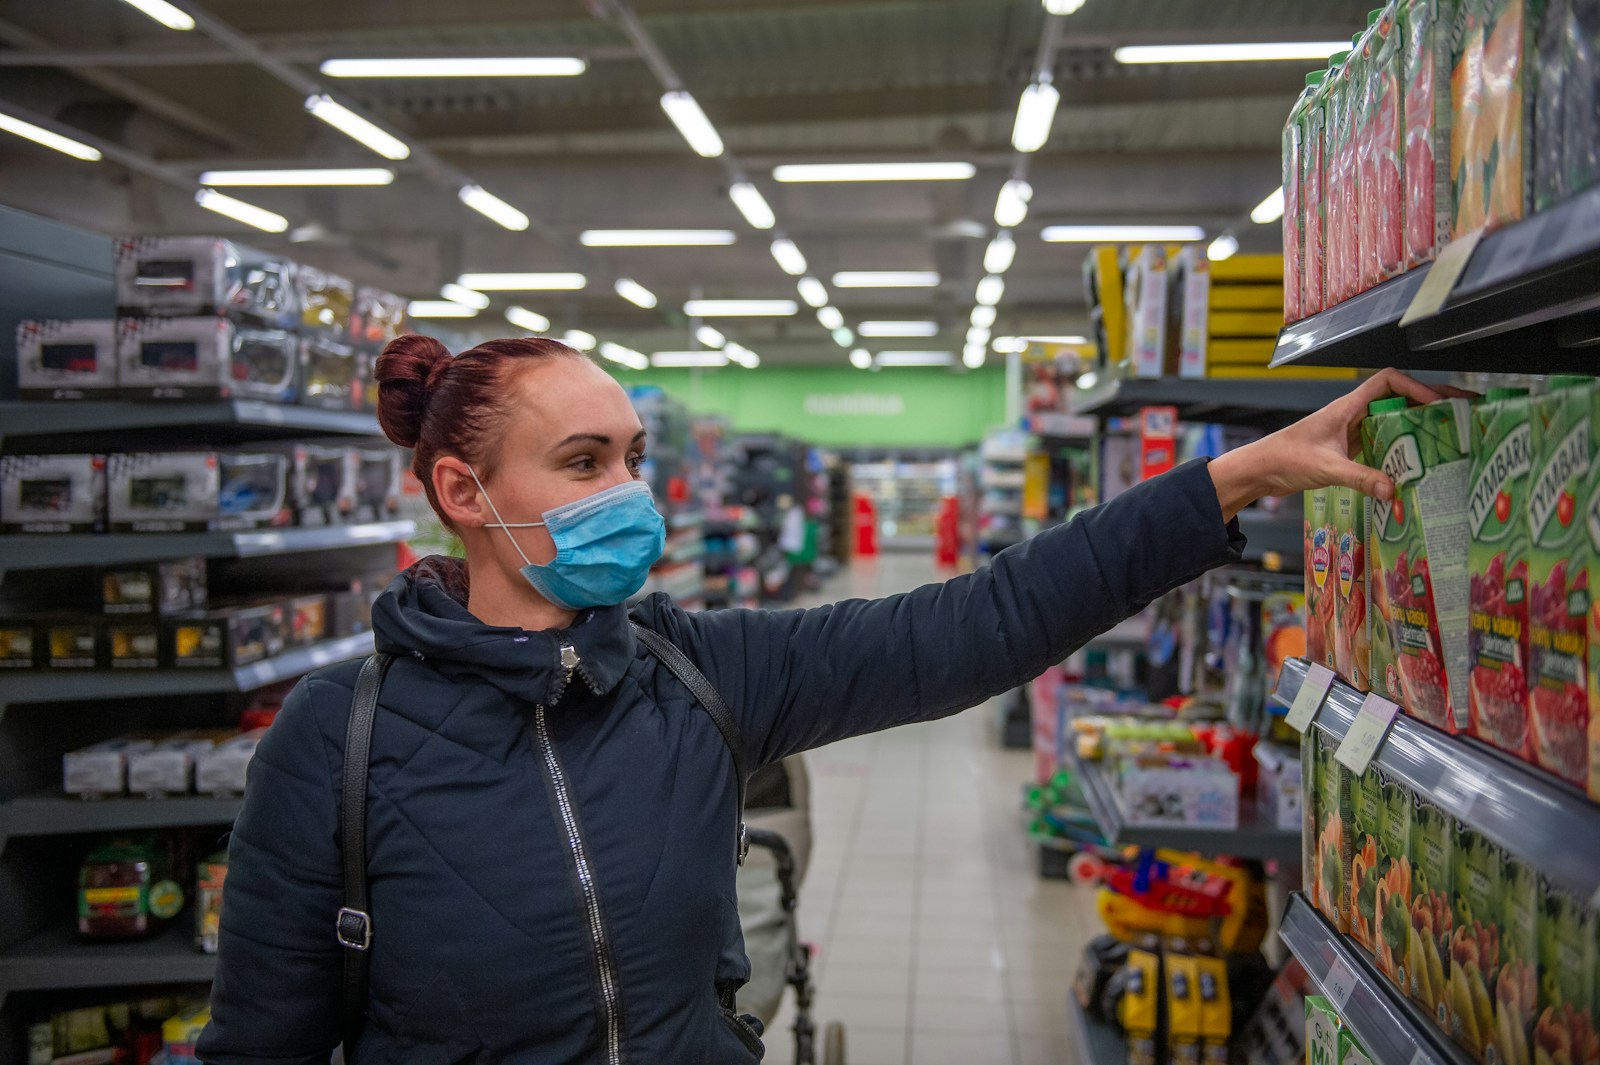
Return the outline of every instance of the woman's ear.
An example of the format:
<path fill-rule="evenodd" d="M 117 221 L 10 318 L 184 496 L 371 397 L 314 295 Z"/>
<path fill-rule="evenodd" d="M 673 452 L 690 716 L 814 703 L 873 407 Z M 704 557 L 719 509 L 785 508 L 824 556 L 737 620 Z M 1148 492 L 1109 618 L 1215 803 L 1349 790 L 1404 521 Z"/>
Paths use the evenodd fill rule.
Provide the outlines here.
<path fill-rule="evenodd" d="M 466 464 L 461 460 L 452 456 L 443 456 L 436 461 L 432 474 L 434 491 L 440 507 L 453 525 L 459 529 L 481 527 L 492 519 L 482 493 Z"/>

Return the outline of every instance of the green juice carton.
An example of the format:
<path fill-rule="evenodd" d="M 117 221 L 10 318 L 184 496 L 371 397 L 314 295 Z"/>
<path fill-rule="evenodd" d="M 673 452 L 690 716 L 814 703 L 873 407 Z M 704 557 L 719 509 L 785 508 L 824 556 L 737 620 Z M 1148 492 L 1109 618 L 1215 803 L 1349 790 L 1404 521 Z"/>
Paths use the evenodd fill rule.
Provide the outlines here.
<path fill-rule="evenodd" d="M 1490 1059 L 1490 1049 L 1494 1044 L 1495 1019 L 1492 994 L 1502 967 L 1502 951 L 1504 851 L 1476 831 L 1458 824 L 1455 828 L 1454 868 L 1452 902 L 1454 924 L 1449 945 L 1449 1032 L 1477 1061 L 1498 1065 Z"/>
<path fill-rule="evenodd" d="M 1582 564 L 1586 520 L 1580 520 L 1579 501 L 1590 476 L 1595 389 L 1593 378 L 1552 377 L 1550 391 L 1532 402 L 1531 435 L 1534 456 L 1527 510 L 1531 541 L 1529 572 L 1529 710 L 1536 760 L 1541 767 L 1581 786 L 1588 785 L 1589 719 L 1587 672 L 1589 593 L 1587 568 Z"/>
<path fill-rule="evenodd" d="M 1542 886 L 1538 934 L 1539 963 L 1537 1010 L 1530 1037 L 1533 1057 L 1542 1063 L 1567 1062 L 1577 1065 L 1593 1065 L 1600 1060 L 1600 1039 L 1596 1032 L 1597 957 L 1596 933 L 1600 933 L 1600 918 L 1561 886 L 1545 879 Z"/>
<path fill-rule="evenodd" d="M 1443 1029 L 1449 1030 L 1450 1010 L 1450 946 L 1454 924 L 1452 904 L 1455 838 L 1452 818 L 1420 796 L 1413 796 L 1409 839 L 1411 862 L 1410 928 L 1405 966 L 1407 993 L 1429 1013 Z"/>
<path fill-rule="evenodd" d="M 1383 799 L 1378 770 L 1374 765 L 1353 781 L 1351 806 L 1353 843 L 1348 882 L 1351 899 L 1350 934 L 1358 943 L 1370 951 L 1375 951 L 1378 916 L 1376 901 L 1378 881 L 1378 843 Z"/>
<path fill-rule="evenodd" d="M 1339 1065 L 1374 1065 L 1374 1061 L 1352 1032 L 1347 1028 L 1341 1028 L 1338 1034 L 1338 1055 Z"/>
<path fill-rule="evenodd" d="M 1340 1022 L 1331 1002 L 1323 996 L 1313 995 L 1305 998 L 1306 1031 L 1305 1035 L 1306 1065 L 1338 1065 L 1339 1046 L 1338 1037 Z"/>
<path fill-rule="evenodd" d="M 1444 731 L 1459 731 L 1467 726 L 1468 589 L 1467 572 L 1470 407 L 1466 399 L 1449 399 L 1413 408 L 1399 397 L 1372 403 L 1362 428 L 1364 461 L 1385 471 L 1398 488 L 1394 500 L 1373 500 L 1370 588 L 1382 581 L 1381 616 L 1373 620 L 1389 630 L 1386 646 L 1374 641 L 1373 688 L 1382 692 L 1400 691 L 1405 712 Z"/>
<path fill-rule="evenodd" d="M 1306 492 L 1304 525 L 1306 580 L 1306 605 L 1307 657 L 1312 662 L 1335 669 L 1334 642 L 1337 614 L 1335 563 L 1336 548 L 1330 506 L 1334 489 L 1326 488 Z"/>
<path fill-rule="evenodd" d="M 1585 534 L 1579 542 L 1584 584 L 1588 584 L 1588 574 L 1593 572 L 1600 576 L 1600 528 L 1600 463 L 1592 463 L 1584 488 L 1584 516 Z M 1589 796 L 1600 801 L 1600 668 L 1586 669 L 1586 686 L 1588 713 L 1588 772 L 1586 784 Z M 1600 601 L 1592 595 L 1585 626 L 1588 646 L 1600 646 Z M 1600 419 L 1600 391 L 1596 392 L 1593 416 Z"/>
<path fill-rule="evenodd" d="M 1329 489 L 1336 551 L 1334 558 L 1336 578 L 1336 619 L 1334 635 L 1334 659 L 1336 672 L 1358 690 L 1367 690 L 1371 658 L 1370 617 L 1367 604 L 1366 566 L 1366 512 L 1369 506 L 1364 495 L 1350 488 Z"/>
<path fill-rule="evenodd" d="M 1353 852 L 1353 774 L 1333 758 L 1337 746 L 1319 730 L 1313 729 L 1317 734 L 1316 856 L 1317 876 L 1315 901 L 1318 908 L 1340 932 L 1348 933 L 1351 928 L 1349 873 Z"/>
<path fill-rule="evenodd" d="M 1408 988 L 1405 968 L 1411 926 L 1412 868 L 1410 841 L 1413 800 L 1408 788 L 1378 769 L 1379 802 L 1377 844 L 1377 870 L 1373 895 L 1373 910 L 1375 923 L 1373 952 L 1378 969 L 1399 988 Z"/>
<path fill-rule="evenodd" d="M 1542 905 L 1541 885 L 1538 873 L 1519 859 L 1506 854 L 1502 880 L 1501 970 L 1494 988 L 1495 1024 L 1490 1053 L 1495 1065 L 1531 1065 L 1531 1048 L 1529 1040 L 1537 1003 L 1540 966 L 1540 925 Z"/>
<path fill-rule="evenodd" d="M 1471 478 L 1468 503 L 1470 623 L 1468 693 L 1470 734 L 1530 762 L 1535 758 L 1528 718 L 1528 639 L 1527 635 L 1528 543 L 1527 498 L 1532 464 L 1530 402 L 1524 389 L 1491 389 L 1485 401 L 1473 406 L 1471 425 Z"/>

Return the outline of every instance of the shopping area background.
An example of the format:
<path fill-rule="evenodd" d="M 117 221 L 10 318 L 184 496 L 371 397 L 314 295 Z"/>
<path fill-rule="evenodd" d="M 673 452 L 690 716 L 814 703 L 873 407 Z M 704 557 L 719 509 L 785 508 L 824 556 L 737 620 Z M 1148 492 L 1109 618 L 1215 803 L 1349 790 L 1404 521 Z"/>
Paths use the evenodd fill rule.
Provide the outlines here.
<path fill-rule="evenodd" d="M 774 859 L 759 848 L 739 887 L 770 1062 L 893 1063 L 1596 1065 L 1600 1057 L 1600 618 L 1588 584 L 1600 552 L 1595 308 L 1600 305 L 1600 7 L 1591 0 L 1393 0 L 1389 4 L 1062 0 L 954 3 L 463 5 L 449 16 L 388 5 L 79 0 L 15 6 L 0 18 L 0 324 L 0 393 L 0 1063 L 186 1065 L 204 1022 L 233 821 L 253 751 L 291 685 L 311 669 L 371 653 L 371 601 L 416 556 L 459 550 L 375 421 L 374 358 L 400 332 L 436 334 L 458 352 L 489 336 L 546 334 L 588 352 L 626 386 L 651 438 L 644 474 L 669 525 L 668 547 L 645 587 L 690 609 L 783 608 L 892 593 L 963 571 L 1190 458 L 1219 455 L 1325 405 L 1389 364 L 1476 394 L 1424 407 L 1375 403 L 1352 446 L 1400 486 L 1392 501 L 1334 488 L 1246 509 L 1244 560 L 1164 598 L 1022 688 L 957 718 L 830 746 L 764 789 L 759 821 L 782 832 L 799 857 L 797 907 L 784 909 Z"/>

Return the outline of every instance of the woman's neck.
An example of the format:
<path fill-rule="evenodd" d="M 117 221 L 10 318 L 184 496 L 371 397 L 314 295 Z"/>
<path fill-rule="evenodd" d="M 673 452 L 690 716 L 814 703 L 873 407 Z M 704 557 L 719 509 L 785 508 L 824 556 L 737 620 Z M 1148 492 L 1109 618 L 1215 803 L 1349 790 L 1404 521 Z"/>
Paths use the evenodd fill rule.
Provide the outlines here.
<path fill-rule="evenodd" d="M 467 565 L 470 584 L 467 609 L 475 617 L 489 626 L 519 628 L 529 631 L 569 628 L 577 615 L 573 612 L 553 605 L 536 591 L 519 572 L 509 572 L 492 559 L 476 564 L 469 554 Z"/>

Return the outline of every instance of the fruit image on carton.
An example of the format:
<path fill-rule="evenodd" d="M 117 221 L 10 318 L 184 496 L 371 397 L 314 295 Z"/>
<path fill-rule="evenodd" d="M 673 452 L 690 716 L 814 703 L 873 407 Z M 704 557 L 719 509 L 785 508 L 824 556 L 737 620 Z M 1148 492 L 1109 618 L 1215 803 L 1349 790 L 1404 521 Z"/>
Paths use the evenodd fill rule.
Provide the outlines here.
<path fill-rule="evenodd" d="M 1419 796 L 1413 798 L 1411 824 L 1409 833 L 1412 868 L 1410 923 L 1405 976 L 1408 994 L 1432 1015 L 1441 1028 L 1449 1030 L 1451 996 L 1448 980 L 1453 926 L 1452 896 L 1454 877 L 1454 833 L 1451 819 Z"/>
<path fill-rule="evenodd" d="M 1495 1045 L 1495 1014 L 1491 991 L 1497 986 L 1503 961 L 1504 875 L 1505 857 L 1500 848 L 1474 830 L 1457 825 L 1455 839 L 1452 903 L 1455 922 L 1450 938 L 1449 1010 L 1451 1035 L 1480 1062 L 1490 1062 L 1490 1048 Z"/>

